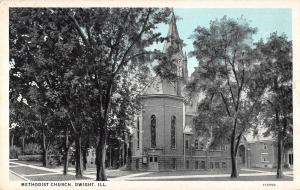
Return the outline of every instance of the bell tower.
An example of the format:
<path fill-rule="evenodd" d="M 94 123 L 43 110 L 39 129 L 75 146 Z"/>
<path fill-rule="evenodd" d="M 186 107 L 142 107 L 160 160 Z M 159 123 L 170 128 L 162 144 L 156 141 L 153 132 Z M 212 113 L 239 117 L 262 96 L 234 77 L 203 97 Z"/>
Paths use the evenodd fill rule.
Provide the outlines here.
<path fill-rule="evenodd" d="M 185 52 L 184 54 L 182 49 L 183 45 L 182 41 L 179 36 L 178 30 L 177 29 L 176 18 L 174 12 L 172 12 L 172 16 L 169 25 L 169 31 L 168 29 L 167 39 L 164 45 L 163 51 L 164 53 L 171 52 L 171 58 L 176 67 L 174 69 L 178 78 L 174 81 L 171 81 L 167 79 L 162 79 L 162 88 L 163 94 L 169 94 L 178 96 L 182 96 L 182 90 L 183 86 L 187 81 L 188 77 L 187 64 L 187 57 Z"/>

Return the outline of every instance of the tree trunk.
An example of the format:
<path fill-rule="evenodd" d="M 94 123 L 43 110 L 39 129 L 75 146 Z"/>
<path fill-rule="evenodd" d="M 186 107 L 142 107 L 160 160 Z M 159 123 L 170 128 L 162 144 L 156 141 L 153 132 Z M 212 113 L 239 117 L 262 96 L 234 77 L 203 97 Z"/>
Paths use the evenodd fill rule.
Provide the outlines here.
<path fill-rule="evenodd" d="M 43 167 L 48 167 L 48 152 L 47 148 L 43 148 L 43 155 L 42 153 L 43 159 L 42 157 L 43 161 Z"/>
<path fill-rule="evenodd" d="M 233 150 L 232 152 L 231 150 L 231 163 L 232 165 L 231 178 L 237 178 L 238 177 L 237 168 L 236 157 Z"/>
<path fill-rule="evenodd" d="M 232 169 L 231 172 L 231 178 L 236 178 L 238 177 L 237 168 L 236 158 L 235 149 L 236 148 L 235 145 L 235 128 L 234 130 L 231 137 L 231 148 L 230 150 L 232 168 L 231 166 Z"/>
<path fill-rule="evenodd" d="M 12 134 L 11 141 L 11 147 L 15 146 L 14 145 L 14 134 Z"/>
<path fill-rule="evenodd" d="M 87 167 L 86 168 L 87 162 L 87 149 L 85 146 L 83 150 L 82 150 L 83 164 L 83 170 L 85 171 Z"/>
<path fill-rule="evenodd" d="M 101 135 L 100 138 L 101 138 L 98 142 L 97 148 L 96 151 L 96 164 L 97 172 L 96 181 L 107 181 L 107 177 L 105 171 L 105 165 L 106 147 L 106 140 L 104 135 Z"/>
<path fill-rule="evenodd" d="M 113 167 L 112 166 L 112 148 L 110 145 L 109 151 L 110 155 L 109 153 L 109 168 Z"/>
<path fill-rule="evenodd" d="M 65 149 L 64 156 L 64 165 L 63 174 L 66 175 L 67 175 L 68 171 L 69 156 L 69 147 L 68 145 Z"/>
<path fill-rule="evenodd" d="M 65 133 L 65 142 L 64 157 L 64 165 L 63 174 L 66 175 L 67 175 L 68 171 L 68 167 L 69 155 L 69 149 L 70 145 L 69 147 L 68 131 L 68 125 L 67 125 Z"/>
<path fill-rule="evenodd" d="M 22 139 L 22 151 L 24 155 L 25 145 L 25 136 L 23 136 Z"/>
<path fill-rule="evenodd" d="M 82 162 L 81 155 L 82 157 L 81 142 L 81 137 L 78 133 L 75 138 L 76 138 L 75 141 L 75 165 L 76 173 L 75 177 L 78 178 L 82 178 Z"/>
<path fill-rule="evenodd" d="M 283 145 L 282 140 L 282 136 L 280 132 L 278 135 L 278 145 L 277 160 L 277 172 L 276 176 L 277 178 L 281 178 L 283 177 L 282 168 L 282 143 Z"/>
<path fill-rule="evenodd" d="M 275 109 L 275 112 L 276 126 L 278 130 L 277 145 L 278 143 L 277 150 L 277 171 L 276 176 L 277 178 L 281 178 L 283 177 L 282 168 L 282 155 L 283 141 L 282 143 L 283 135 L 282 130 L 280 126 L 279 116 L 279 112 L 278 109 Z"/>
<path fill-rule="evenodd" d="M 43 126 L 42 135 L 43 140 L 42 144 L 43 150 L 43 155 L 41 156 L 43 156 L 42 160 L 43 158 L 43 167 L 47 167 L 48 165 L 48 152 L 46 142 L 46 137 L 44 129 L 44 128 Z"/>

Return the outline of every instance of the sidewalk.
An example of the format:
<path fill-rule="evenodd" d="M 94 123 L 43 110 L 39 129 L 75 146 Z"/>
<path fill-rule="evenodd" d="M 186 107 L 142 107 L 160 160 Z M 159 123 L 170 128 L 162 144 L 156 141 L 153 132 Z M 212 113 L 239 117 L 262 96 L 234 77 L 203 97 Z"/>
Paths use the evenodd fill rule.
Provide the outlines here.
<path fill-rule="evenodd" d="M 185 171 L 163 172 L 150 172 L 132 171 L 110 170 L 106 170 L 108 179 L 110 181 L 227 181 L 231 180 L 242 181 L 276 181 L 276 172 L 268 170 L 260 169 L 241 169 L 239 173 L 239 177 L 236 179 L 231 179 L 228 172 L 221 173 L 204 171 Z M 54 168 L 54 169 L 42 167 L 34 165 L 30 165 L 14 161 L 10 161 L 10 180 L 45 181 L 63 181 L 78 180 L 75 177 L 75 168 L 69 168 L 68 175 L 63 175 L 63 168 Z M 82 173 L 84 177 L 80 180 L 89 180 L 94 181 L 96 176 L 96 168 L 89 168 Z M 293 180 L 293 170 L 284 172 L 284 178 L 278 180 L 290 181 Z"/>

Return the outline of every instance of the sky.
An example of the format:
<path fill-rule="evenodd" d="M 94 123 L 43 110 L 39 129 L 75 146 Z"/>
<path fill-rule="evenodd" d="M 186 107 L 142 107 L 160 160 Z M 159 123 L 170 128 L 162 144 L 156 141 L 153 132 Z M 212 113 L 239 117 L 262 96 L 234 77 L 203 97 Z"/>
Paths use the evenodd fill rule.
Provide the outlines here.
<path fill-rule="evenodd" d="M 177 26 L 180 37 L 186 45 L 182 50 L 188 54 L 188 53 L 193 50 L 193 40 L 189 38 L 197 26 L 208 27 L 211 20 L 220 19 L 225 15 L 229 18 L 237 19 L 242 16 L 249 22 L 251 27 L 255 27 L 258 29 L 257 34 L 253 36 L 253 42 L 257 41 L 261 39 L 266 40 L 271 33 L 276 32 L 280 35 L 284 32 L 290 41 L 292 38 L 292 13 L 291 9 L 272 9 L 258 8 L 240 9 L 236 8 L 232 9 L 225 9 L 217 8 L 219 9 L 205 8 L 175 8 L 174 11 L 175 15 L 181 18 L 177 20 Z M 198 66 L 197 65 L 197 60 L 193 57 L 188 57 L 188 69 L 189 75 L 194 71 L 194 67 Z M 163 36 L 167 35 L 168 29 L 168 25 L 162 23 L 158 29 L 162 34 Z M 159 44 L 154 48 L 158 49 L 162 49 L 163 45 Z"/>

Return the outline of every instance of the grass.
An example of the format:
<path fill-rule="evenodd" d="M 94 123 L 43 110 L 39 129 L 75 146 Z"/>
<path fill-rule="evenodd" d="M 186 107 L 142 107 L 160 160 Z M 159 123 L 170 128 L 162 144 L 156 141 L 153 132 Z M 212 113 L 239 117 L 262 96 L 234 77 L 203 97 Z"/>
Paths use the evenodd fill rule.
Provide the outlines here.
<path fill-rule="evenodd" d="M 51 175 L 35 176 L 29 176 L 31 177 L 27 176 L 26 178 L 32 181 L 61 181 L 78 180 L 82 180 L 89 179 L 91 178 L 84 177 L 81 179 L 76 179 L 74 175 L 68 175 L 58 174 L 54 174 L 56 175 Z"/>
<path fill-rule="evenodd" d="M 219 170 L 209 171 L 203 170 L 199 170 L 197 171 L 166 171 L 156 172 L 140 176 L 136 177 L 148 177 L 165 176 L 180 176 L 197 175 L 207 175 L 224 174 L 230 174 L 230 171 L 228 170 Z M 259 172 L 251 171 L 241 171 L 243 170 L 239 171 L 239 174 L 248 173 L 257 173 Z"/>
<path fill-rule="evenodd" d="M 157 179 L 153 180 L 151 179 L 147 179 L 139 180 L 138 178 L 134 178 L 129 181 L 293 181 L 293 178 L 291 177 L 284 176 L 283 178 L 279 179 L 277 179 L 275 175 L 271 175 L 269 176 L 244 176 L 233 179 L 229 177 L 218 177 L 200 178 L 191 178 L 173 179 Z"/>
<path fill-rule="evenodd" d="M 12 161 L 14 162 L 23 164 L 30 165 L 38 166 L 42 167 L 42 162 L 34 161 L 28 161 L 16 160 Z"/>
<path fill-rule="evenodd" d="M 10 168 L 10 170 L 21 175 L 31 175 L 38 174 L 51 173 L 55 173 L 53 172 L 48 171 L 37 169 L 36 169 L 24 166 L 19 166 L 21 167 L 14 167 Z"/>
<path fill-rule="evenodd" d="M 271 172 L 275 172 L 278 170 L 275 168 L 248 168 L 250 169 L 264 171 Z M 282 168 L 283 173 L 284 172 L 289 171 L 293 171 L 293 169 L 286 168 Z"/>
<path fill-rule="evenodd" d="M 154 179 L 156 180 L 146 179 L 140 180 L 137 178 L 132 179 L 129 181 L 293 181 L 293 178 L 289 177 L 284 177 L 280 179 L 278 179 L 274 176 L 255 176 L 253 177 L 247 176 L 245 177 L 239 177 L 236 179 L 232 179 L 229 177 L 218 177 L 200 178 L 191 178 L 173 179 Z"/>
<path fill-rule="evenodd" d="M 113 178 L 120 177 L 133 174 L 139 173 L 143 173 L 145 171 L 137 171 L 123 170 L 107 169 L 106 172 L 107 177 L 109 178 Z M 96 177 L 96 172 L 94 168 L 91 168 L 87 169 L 87 170 L 83 172 L 83 176 L 84 174 L 95 175 Z M 69 170 L 69 172 L 74 173 L 75 173 L 75 170 Z"/>

